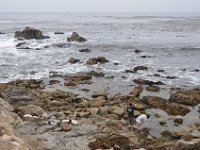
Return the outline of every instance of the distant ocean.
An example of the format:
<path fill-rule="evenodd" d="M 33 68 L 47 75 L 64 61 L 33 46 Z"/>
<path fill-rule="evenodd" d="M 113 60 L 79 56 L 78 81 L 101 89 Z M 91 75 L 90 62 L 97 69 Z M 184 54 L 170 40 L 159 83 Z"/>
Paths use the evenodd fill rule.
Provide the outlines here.
<path fill-rule="evenodd" d="M 101 69 L 107 76 L 117 76 L 110 84 L 126 84 L 134 79 L 139 77 L 154 80 L 161 80 L 171 86 L 186 86 L 193 87 L 200 86 L 200 57 L 200 13 L 0 13 L 0 31 L 6 34 L 0 34 L 0 82 L 6 82 L 18 79 L 24 79 L 48 77 L 50 71 L 55 71 L 67 73 L 76 73 L 82 71 L 97 70 Z M 36 28 L 42 30 L 43 34 L 51 37 L 50 39 L 40 40 L 32 40 L 26 41 L 26 46 L 31 49 L 17 49 L 15 45 L 21 42 L 13 38 L 16 30 L 22 30 L 27 26 Z M 92 66 L 85 65 L 85 63 L 90 57 L 104 56 L 111 61 L 107 64 L 99 64 Z M 82 36 L 86 38 L 88 42 L 82 43 L 68 43 L 67 38 L 74 30 Z M 130 69 L 138 65 L 147 66 L 149 71 L 140 71 L 137 73 L 125 73 L 125 70 Z M 68 63 L 68 59 L 72 57 L 80 59 L 82 63 L 74 64 Z M 87 48 L 91 49 L 91 53 L 80 53 L 78 49 Z M 63 43 L 69 46 L 63 48 L 53 47 L 52 44 L 58 44 Z M 64 35 L 55 35 L 54 32 L 64 32 Z M 143 51 L 137 54 L 133 52 L 137 49 Z M 164 70 L 164 72 L 158 72 L 158 70 Z M 174 79 L 166 78 L 168 77 L 174 77 Z M 159 73 L 159 77 L 154 75 Z M 122 79 L 122 76 L 127 77 Z M 43 48 L 48 46 L 48 48 Z"/>

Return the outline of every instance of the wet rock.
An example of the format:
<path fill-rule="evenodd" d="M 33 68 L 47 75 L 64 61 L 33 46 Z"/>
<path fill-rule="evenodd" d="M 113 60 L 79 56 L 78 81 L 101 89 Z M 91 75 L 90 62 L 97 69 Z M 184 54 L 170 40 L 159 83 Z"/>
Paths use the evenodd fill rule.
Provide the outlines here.
<path fill-rule="evenodd" d="M 51 85 L 60 83 L 60 81 L 58 80 L 50 80 L 49 83 Z"/>
<path fill-rule="evenodd" d="M 67 38 L 67 41 L 70 42 L 76 41 L 77 42 L 85 42 L 86 40 L 86 39 L 80 36 L 79 35 L 77 32 L 73 32 L 71 36 Z"/>
<path fill-rule="evenodd" d="M 20 43 L 16 44 L 16 47 L 20 47 L 26 44 L 26 42 L 18 42 Z"/>
<path fill-rule="evenodd" d="M 99 72 L 91 71 L 86 74 L 91 75 L 95 77 L 104 77 L 106 75 L 102 72 Z"/>
<path fill-rule="evenodd" d="M 135 73 L 139 70 L 147 70 L 149 68 L 145 66 L 138 66 L 133 69 L 134 73 Z"/>
<path fill-rule="evenodd" d="M 6 33 L 0 32 L 0 34 L 4 34 Z"/>
<path fill-rule="evenodd" d="M 138 86 L 136 87 L 131 91 L 129 93 L 130 95 L 136 98 L 137 97 L 139 97 L 143 90 L 143 87 L 142 86 Z"/>
<path fill-rule="evenodd" d="M 194 90 L 190 90 L 186 91 L 180 90 L 177 92 L 171 95 L 169 99 L 170 102 L 174 102 L 186 105 L 193 106 L 200 104 L 200 89 L 192 89 Z"/>
<path fill-rule="evenodd" d="M 73 58 L 70 58 L 68 62 L 72 64 L 74 64 L 80 62 L 80 60 L 72 57 Z"/>
<path fill-rule="evenodd" d="M 90 103 L 90 107 L 100 107 L 104 106 L 104 101 L 100 98 L 93 98 Z"/>
<path fill-rule="evenodd" d="M 162 98 L 154 96 L 144 96 L 142 100 L 143 102 L 151 107 L 155 108 L 159 108 L 167 112 L 168 114 L 173 115 L 180 115 L 184 116 L 185 115 L 189 112 L 190 112 L 189 108 L 188 108 L 185 106 L 183 106 L 179 104 L 171 102 L 169 102 L 166 100 Z"/>
<path fill-rule="evenodd" d="M 47 36 L 44 36 L 40 30 L 34 28 L 28 27 L 27 27 L 22 31 L 16 31 L 15 34 L 15 38 L 22 39 L 28 39 L 26 40 L 33 39 L 47 39 L 51 37 Z"/>
<path fill-rule="evenodd" d="M 162 131 L 161 134 L 164 138 L 172 138 L 173 137 L 171 132 L 166 130 L 164 131 Z"/>
<path fill-rule="evenodd" d="M 174 121 L 175 124 L 180 125 L 183 123 L 183 119 L 181 118 L 175 118 Z"/>
<path fill-rule="evenodd" d="M 162 126 L 166 126 L 166 122 L 165 121 L 161 121 L 158 123 Z"/>
<path fill-rule="evenodd" d="M 53 34 L 64 34 L 64 32 L 56 32 Z"/>
<path fill-rule="evenodd" d="M 95 58 L 91 58 L 85 63 L 88 65 L 93 65 L 99 63 L 104 63 L 102 64 L 109 62 L 109 60 L 108 60 L 104 57 L 99 57 Z"/>
<path fill-rule="evenodd" d="M 186 128 L 182 130 L 176 131 L 173 133 L 173 137 L 181 137 L 191 135 L 191 130 Z"/>
<path fill-rule="evenodd" d="M 200 70 L 199 69 L 195 69 L 195 70 L 192 71 L 194 72 L 199 72 Z"/>
<path fill-rule="evenodd" d="M 167 76 L 166 79 L 176 79 L 176 77 L 174 76 Z"/>
<path fill-rule="evenodd" d="M 138 79 L 134 79 L 133 81 L 138 84 L 151 85 L 164 85 L 164 83 L 160 81 L 155 81 L 147 80 L 139 78 Z"/>
<path fill-rule="evenodd" d="M 26 47 L 19 47 L 16 49 L 32 49 L 34 48 Z"/>
<path fill-rule="evenodd" d="M 107 106 L 103 106 L 105 107 L 100 107 L 98 113 L 100 115 L 107 115 L 108 113 L 109 107 Z"/>
<path fill-rule="evenodd" d="M 156 72 L 165 72 L 165 70 L 161 70 L 161 69 Z"/>
<path fill-rule="evenodd" d="M 138 53 L 136 54 L 143 52 L 141 50 L 137 49 L 133 52 Z"/>
<path fill-rule="evenodd" d="M 147 91 L 154 92 L 159 92 L 160 91 L 160 87 L 156 86 L 147 86 L 146 89 Z"/>
<path fill-rule="evenodd" d="M 117 134 L 112 134 L 110 135 L 109 135 L 99 138 L 96 139 L 96 141 L 90 142 L 88 146 L 92 149 L 90 150 L 101 149 L 110 149 L 115 147 L 118 146 L 119 148 L 120 149 L 126 145 L 131 145 L 135 144 L 131 142 L 127 137 Z M 133 145 L 132 149 L 134 147 Z"/>
<path fill-rule="evenodd" d="M 70 75 L 65 75 L 64 79 L 66 80 L 75 82 L 80 83 L 81 81 L 85 81 L 93 79 L 92 78 L 92 76 L 87 74 L 88 73 L 80 73 L 82 74 Z"/>
<path fill-rule="evenodd" d="M 148 56 L 145 55 L 141 56 L 141 58 L 151 58 L 151 56 Z"/>
<path fill-rule="evenodd" d="M 91 52 L 91 49 L 86 48 L 84 49 L 80 49 L 79 52 Z"/>

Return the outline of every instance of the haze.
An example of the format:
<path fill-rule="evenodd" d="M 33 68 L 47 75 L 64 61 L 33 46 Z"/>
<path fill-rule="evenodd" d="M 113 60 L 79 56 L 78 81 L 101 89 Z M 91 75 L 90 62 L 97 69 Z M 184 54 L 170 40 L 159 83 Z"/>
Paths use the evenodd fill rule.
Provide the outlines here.
<path fill-rule="evenodd" d="M 200 0 L 0 0 L 0 12 L 199 12 L 200 10 Z"/>

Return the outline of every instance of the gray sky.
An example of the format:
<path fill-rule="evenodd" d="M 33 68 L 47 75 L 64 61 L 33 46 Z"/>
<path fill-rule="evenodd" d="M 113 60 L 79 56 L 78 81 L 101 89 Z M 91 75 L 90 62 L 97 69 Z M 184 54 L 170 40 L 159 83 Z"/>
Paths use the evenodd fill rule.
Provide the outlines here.
<path fill-rule="evenodd" d="M 0 12 L 199 12 L 200 10 L 200 0 L 0 0 Z"/>

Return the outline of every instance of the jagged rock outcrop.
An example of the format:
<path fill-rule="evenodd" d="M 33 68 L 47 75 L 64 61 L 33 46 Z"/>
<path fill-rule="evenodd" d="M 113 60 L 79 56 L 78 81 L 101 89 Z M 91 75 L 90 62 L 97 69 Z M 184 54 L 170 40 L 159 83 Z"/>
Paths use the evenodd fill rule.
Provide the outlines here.
<path fill-rule="evenodd" d="M 51 37 L 47 36 L 44 36 L 42 32 L 42 31 L 39 30 L 34 28 L 28 27 L 27 27 L 22 31 L 17 31 L 16 30 L 15 35 L 14 37 L 18 39 L 28 39 L 26 40 L 33 39 L 47 39 Z"/>
<path fill-rule="evenodd" d="M 83 37 L 79 36 L 80 35 L 76 32 L 73 32 L 71 36 L 67 38 L 67 41 L 70 42 L 76 41 L 77 42 L 84 42 L 87 40 Z"/>

